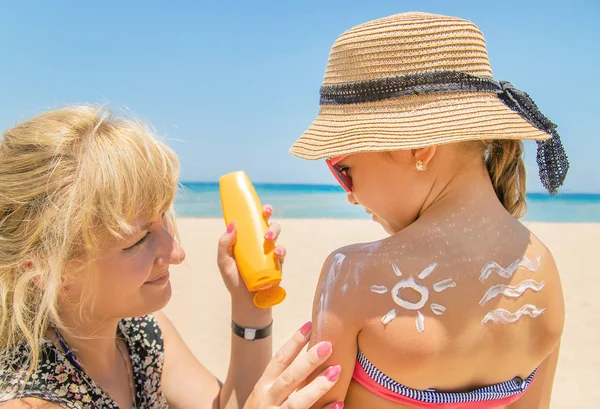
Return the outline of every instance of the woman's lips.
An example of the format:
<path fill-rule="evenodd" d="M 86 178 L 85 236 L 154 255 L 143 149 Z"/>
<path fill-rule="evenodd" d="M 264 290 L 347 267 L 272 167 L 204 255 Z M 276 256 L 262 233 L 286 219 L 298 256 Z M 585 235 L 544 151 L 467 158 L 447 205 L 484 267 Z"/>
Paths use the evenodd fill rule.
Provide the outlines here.
<path fill-rule="evenodd" d="M 158 277 L 150 281 L 148 281 L 144 284 L 163 284 L 169 281 L 170 275 L 169 271 L 167 271 Z"/>

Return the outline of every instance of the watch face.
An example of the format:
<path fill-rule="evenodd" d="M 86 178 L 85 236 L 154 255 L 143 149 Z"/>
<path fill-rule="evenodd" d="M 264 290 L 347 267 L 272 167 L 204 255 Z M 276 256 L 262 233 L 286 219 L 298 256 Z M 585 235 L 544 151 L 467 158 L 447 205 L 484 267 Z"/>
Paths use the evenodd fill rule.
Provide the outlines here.
<path fill-rule="evenodd" d="M 256 333 L 257 329 L 252 329 L 246 328 L 244 332 L 244 339 L 249 340 L 254 340 L 256 336 Z"/>

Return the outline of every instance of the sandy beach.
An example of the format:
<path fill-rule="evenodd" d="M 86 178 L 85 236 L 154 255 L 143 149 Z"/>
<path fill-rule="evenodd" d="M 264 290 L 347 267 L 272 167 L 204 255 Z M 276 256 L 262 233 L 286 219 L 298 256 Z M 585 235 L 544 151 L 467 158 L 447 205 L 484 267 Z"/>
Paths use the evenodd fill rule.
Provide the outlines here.
<path fill-rule="evenodd" d="M 561 273 L 566 303 L 566 322 L 552 400 L 552 409 L 573 409 L 596 408 L 600 407 L 600 388 L 596 385 L 600 379 L 600 324 L 600 304 L 596 298 L 600 283 L 600 260 L 598 256 L 600 239 L 600 224 L 527 223 L 528 227 L 552 250 Z M 182 242 L 188 257 L 182 265 L 172 268 L 173 298 L 165 309 L 194 353 L 206 367 L 222 380 L 225 376 L 229 359 L 230 325 L 229 298 L 216 266 L 216 242 L 225 227 L 221 219 L 204 219 L 178 218 L 178 224 Z M 284 229 L 279 241 L 287 246 L 288 252 L 284 270 L 284 286 L 288 293 L 287 299 L 274 309 L 274 344 L 277 349 L 298 327 L 311 318 L 312 297 L 322 263 L 333 250 L 348 244 L 376 240 L 386 235 L 379 225 L 367 220 L 293 219 L 278 220 Z"/>

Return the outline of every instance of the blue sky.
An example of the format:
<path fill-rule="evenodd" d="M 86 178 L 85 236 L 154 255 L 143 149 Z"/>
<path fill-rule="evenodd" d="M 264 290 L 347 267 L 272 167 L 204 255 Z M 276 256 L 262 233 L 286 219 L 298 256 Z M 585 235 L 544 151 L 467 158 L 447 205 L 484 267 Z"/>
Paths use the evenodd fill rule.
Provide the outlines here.
<path fill-rule="evenodd" d="M 307 0 L 295 1 L 202 2 L 116 1 L 89 2 L 73 1 L 5 2 L 0 7 L 0 127 L 4 129 L 48 109 L 72 103 L 108 103 L 113 110 L 130 110 L 154 125 L 181 157 L 183 181 L 213 181 L 230 170 L 245 169 L 255 182 L 334 183 L 323 163 L 302 161 L 288 154 L 289 145 L 308 127 L 318 111 L 318 94 L 331 46 L 340 33 L 360 23 L 404 11 L 425 11 L 462 17 L 474 21 L 485 34 L 495 79 L 511 81 L 516 87 L 530 94 L 547 117 L 557 124 L 571 161 L 571 170 L 563 192 L 600 192 L 600 136 L 596 119 L 600 116 L 598 76 L 600 71 L 600 4 L 597 0 L 579 1 L 370 1 Z M 530 191 L 540 191 L 535 162 L 535 142 L 530 142 L 526 149 Z"/>

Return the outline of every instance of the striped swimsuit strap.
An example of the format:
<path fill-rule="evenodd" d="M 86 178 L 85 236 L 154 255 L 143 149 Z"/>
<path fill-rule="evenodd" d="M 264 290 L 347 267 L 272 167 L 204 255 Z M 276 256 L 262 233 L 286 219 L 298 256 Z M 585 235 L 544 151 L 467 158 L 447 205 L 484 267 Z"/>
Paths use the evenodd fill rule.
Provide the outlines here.
<path fill-rule="evenodd" d="M 386 375 L 373 365 L 363 353 L 359 349 L 358 353 L 354 379 L 364 386 L 370 380 L 365 380 L 363 376 L 357 376 L 357 370 L 365 373 L 372 382 L 378 384 L 386 390 L 415 401 L 436 404 L 446 404 L 489 401 L 496 401 L 522 394 L 531 384 L 537 372 L 537 368 L 525 379 L 516 377 L 508 381 L 476 389 L 469 392 L 438 392 L 432 389 L 424 390 L 416 390 L 405 386 L 395 381 Z"/>

